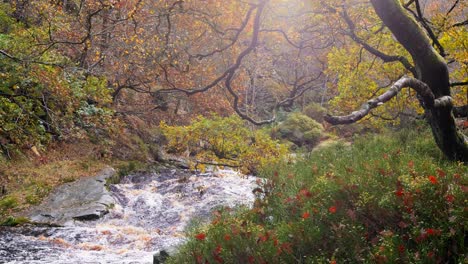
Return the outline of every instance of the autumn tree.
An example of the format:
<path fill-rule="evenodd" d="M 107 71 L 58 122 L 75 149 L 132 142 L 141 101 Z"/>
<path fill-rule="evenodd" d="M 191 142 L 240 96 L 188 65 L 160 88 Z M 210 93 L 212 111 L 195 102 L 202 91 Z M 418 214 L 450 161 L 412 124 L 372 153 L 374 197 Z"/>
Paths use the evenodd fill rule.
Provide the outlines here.
<path fill-rule="evenodd" d="M 466 48 L 463 40 L 467 36 L 465 16 L 466 3 L 454 0 L 452 4 L 441 4 L 436 1 L 425 1 L 432 11 L 430 18 L 426 17 L 419 1 L 411 0 L 403 5 L 398 1 L 380 1 L 330 0 L 326 1 L 280 0 L 181 1 L 117 0 L 93 1 L 24 1 L 7 1 L 14 11 L 10 14 L 26 28 L 21 34 L 29 35 L 30 45 L 17 48 L 1 46 L 2 57 L 14 62 L 55 67 L 59 77 L 83 74 L 82 79 L 98 80 L 101 89 L 104 83 L 112 89 L 113 108 L 122 115 L 147 113 L 147 117 L 188 121 L 198 114 L 206 114 L 212 111 L 224 114 L 235 112 L 244 119 L 258 125 L 275 122 L 278 110 L 291 111 L 310 101 L 318 101 L 323 105 L 331 98 L 329 105 L 333 111 L 351 111 L 359 106 L 361 97 L 365 101 L 379 94 L 394 83 L 394 88 L 365 104 L 366 108 L 345 117 L 327 117 L 328 121 L 335 124 L 355 122 L 368 115 L 374 120 L 396 120 L 403 114 L 418 112 L 418 105 L 422 106 L 432 128 L 437 143 L 448 157 L 462 160 L 467 156 L 464 136 L 457 132 L 452 113 L 463 116 L 465 107 L 453 108 L 454 104 L 466 104 Z M 99 94 L 83 95 L 88 106 L 99 104 Z M 397 99 L 390 100 L 404 87 L 412 87 L 413 93 L 401 93 Z M 439 15 L 443 9 L 447 15 Z"/>
<path fill-rule="evenodd" d="M 204 92 L 220 84 L 232 95 L 232 106 L 239 116 L 257 125 L 273 122 L 275 118 L 259 121 L 252 117 L 242 104 L 244 100 L 237 87 L 242 87 L 241 80 L 248 61 L 253 57 L 261 61 L 265 57 L 255 57 L 262 48 L 273 50 L 275 45 L 268 45 L 268 40 L 265 36 L 270 33 L 278 33 L 286 42 L 300 53 L 308 53 L 304 47 L 310 47 L 314 50 L 327 42 L 314 41 L 305 34 L 299 34 L 315 28 L 326 16 L 318 10 L 326 10 L 325 14 L 332 14 L 338 17 L 327 29 L 333 29 L 337 25 L 346 29 L 345 34 L 336 34 L 332 31 L 330 35 L 337 36 L 331 41 L 334 46 L 346 45 L 347 37 L 363 48 L 360 52 L 362 56 L 374 57 L 373 61 L 380 60 L 383 68 L 388 71 L 386 81 L 395 82 L 388 91 L 364 104 L 363 108 L 347 116 L 329 116 L 325 119 L 332 124 L 343 124 L 356 122 L 369 114 L 371 110 L 395 97 L 402 88 L 408 87 L 415 91 L 419 104 L 424 110 L 424 114 L 432 129 L 435 140 L 445 155 L 451 159 L 464 160 L 468 157 L 466 137 L 458 131 L 453 114 L 454 101 L 450 87 L 466 84 L 463 79 L 459 82 L 450 82 L 448 65 L 443 57 L 447 55 L 441 42 L 422 12 L 419 1 L 410 1 L 403 6 L 398 0 L 371 0 L 370 6 L 358 1 L 316 1 L 315 6 L 303 7 L 301 11 L 294 14 L 298 17 L 304 17 L 309 19 L 305 27 L 289 31 L 282 28 L 280 23 L 273 29 L 268 29 L 268 17 L 274 16 L 268 12 L 281 3 L 273 1 L 259 1 L 255 3 L 248 3 L 252 18 L 247 16 L 234 37 L 231 46 L 237 44 L 244 31 L 248 33 L 237 54 L 232 63 L 212 83 L 199 89 L 183 89 L 179 87 L 162 91 L 169 92 L 182 92 L 188 94 Z M 270 111 L 287 106 L 310 88 L 308 79 L 300 77 L 293 81 L 284 82 L 286 89 L 290 91 L 277 99 Z M 285 79 L 293 77 L 297 70 L 292 56 L 288 56 L 287 65 L 294 69 Z M 368 27 L 366 32 L 358 31 L 358 27 L 353 19 L 357 17 L 364 21 L 364 27 Z M 447 15 L 457 9 L 461 10 L 465 8 L 460 1 L 455 1 L 448 11 Z M 375 96 L 381 90 L 389 85 L 380 80 L 373 91 Z M 389 43 L 389 50 L 380 50 L 380 45 L 383 40 Z M 381 32 L 388 33 L 382 37 L 372 40 L 373 36 Z M 356 5 L 355 14 L 347 10 L 352 4 Z M 454 28 L 466 24 L 465 20 L 454 24 Z M 277 63 L 272 68 L 278 71 L 284 68 Z M 462 73 L 465 63 L 462 57 L 461 63 Z M 317 32 L 324 33 L 323 28 L 318 27 Z M 270 75 L 267 81 L 276 82 Z M 393 62 L 400 66 L 388 67 Z M 298 60 L 304 60 L 305 56 L 299 56 Z M 398 42 L 393 41 L 390 31 Z M 370 63 L 368 67 L 373 68 L 375 63 Z M 409 7 L 415 5 L 415 12 Z M 375 78 L 381 78 L 376 72 Z M 359 74 L 355 80 L 359 83 Z M 316 57 L 319 52 L 312 52 Z M 214 53 L 221 52 L 214 49 Z M 298 80 L 304 82 L 299 85 Z M 309 36 L 315 36 L 312 32 Z M 300 44 L 295 43 L 298 39 Z"/>
<path fill-rule="evenodd" d="M 54 47 L 60 44 L 52 39 L 56 26 L 66 18 L 66 14 L 55 8 L 56 4 L 49 1 L 5 1 L 0 4 L 0 18 L 2 27 L 0 33 L 0 152 L 10 157 L 20 149 L 43 146 L 54 140 L 74 140 L 86 138 L 90 136 L 107 136 L 114 127 L 113 111 L 109 109 L 111 101 L 111 92 L 108 88 L 106 79 L 101 76 L 86 74 L 84 69 L 77 68 L 71 57 Z M 66 24 L 60 24 L 63 28 Z"/>
<path fill-rule="evenodd" d="M 405 65 L 413 77 L 404 76 L 394 83 L 388 91 L 366 102 L 361 109 L 346 116 L 327 116 L 326 120 L 333 124 L 344 124 L 356 122 L 369 114 L 371 110 L 385 103 L 397 95 L 400 90 L 406 87 L 411 88 L 416 92 L 421 105 L 424 109 L 426 118 L 432 129 L 435 141 L 446 156 L 451 159 L 466 161 L 468 157 L 468 151 L 467 138 L 457 128 L 453 114 L 453 100 L 451 96 L 451 88 L 449 76 L 449 69 L 443 57 L 444 51 L 439 41 L 433 36 L 432 41 L 417 21 L 413 18 L 399 1 L 393 0 L 370 0 L 372 6 L 378 16 L 389 29 L 398 41 L 411 56 L 414 66 L 405 57 L 397 56 L 393 58 Z M 391 60 L 392 58 L 365 43 L 355 34 L 353 38 L 370 52 L 383 60 Z M 421 15 L 419 7 L 419 0 L 414 0 L 407 4 L 416 3 L 417 11 L 416 17 L 423 21 L 423 25 L 428 26 L 427 23 Z M 353 23 L 347 15 L 343 13 L 350 29 L 353 30 Z M 429 35 L 434 33 L 428 29 Z M 453 8 L 460 2 L 456 1 Z M 431 44 L 438 48 L 438 52 Z"/>

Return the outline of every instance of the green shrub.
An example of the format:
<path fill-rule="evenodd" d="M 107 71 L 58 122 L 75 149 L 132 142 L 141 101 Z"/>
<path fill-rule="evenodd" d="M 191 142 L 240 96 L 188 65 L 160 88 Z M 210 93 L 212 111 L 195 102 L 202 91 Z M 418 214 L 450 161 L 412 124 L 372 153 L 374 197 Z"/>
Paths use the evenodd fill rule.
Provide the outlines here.
<path fill-rule="evenodd" d="M 309 104 L 304 108 L 303 113 L 307 116 L 311 118 L 320 123 L 321 123 L 324 121 L 324 117 L 327 113 L 327 110 L 319 104 L 314 102 Z"/>
<path fill-rule="evenodd" d="M 323 126 L 314 120 L 307 116 L 303 114 L 299 113 L 293 113 L 288 116 L 286 120 L 280 123 L 274 130 L 274 134 L 275 136 L 292 142 L 296 145 L 300 147 L 304 146 L 310 148 L 314 147 L 319 141 L 323 134 Z"/>
<path fill-rule="evenodd" d="M 15 226 L 27 223 L 29 222 L 29 219 L 27 218 L 21 217 L 17 218 L 10 216 L 9 216 L 2 222 L 0 222 L 0 226 Z"/>
<path fill-rule="evenodd" d="M 170 152 L 178 154 L 184 154 L 191 159 L 198 169 L 203 170 L 206 163 L 223 164 L 233 167 L 239 167 L 244 173 L 255 173 L 264 166 L 280 161 L 286 153 L 286 147 L 273 140 L 268 135 L 261 130 L 251 131 L 239 117 L 235 115 L 225 118 L 214 115 L 210 118 L 200 117 L 189 126 L 169 126 L 165 123 L 161 123 L 161 128 L 167 140 L 166 149 Z"/>
<path fill-rule="evenodd" d="M 264 172 L 267 179 L 261 182 L 253 208 L 234 212 L 227 210 L 214 212 L 211 224 L 191 231 L 189 235 L 190 239 L 168 263 L 410 263 L 463 263 L 467 254 L 465 242 L 467 225 L 466 218 L 464 184 L 468 180 L 465 165 L 444 160 L 442 155 L 426 154 L 426 149 L 437 149 L 434 142 L 424 140 L 431 137 L 428 131 L 409 134 L 411 139 L 404 145 L 398 141 L 399 135 L 393 134 L 358 138 L 353 146 L 336 145 L 316 151 L 309 158 L 291 165 L 279 165 Z"/>
<path fill-rule="evenodd" d="M 17 206 L 18 202 L 16 198 L 11 196 L 6 196 L 1 199 L 0 200 L 0 219 L 4 218 L 5 217 L 12 212 L 10 211 Z"/>

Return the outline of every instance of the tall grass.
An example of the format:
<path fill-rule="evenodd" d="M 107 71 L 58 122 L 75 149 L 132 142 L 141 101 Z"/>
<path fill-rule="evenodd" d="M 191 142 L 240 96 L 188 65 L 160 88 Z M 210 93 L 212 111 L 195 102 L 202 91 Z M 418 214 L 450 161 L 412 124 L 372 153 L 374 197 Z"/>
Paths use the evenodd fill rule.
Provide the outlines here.
<path fill-rule="evenodd" d="M 212 223 L 190 231 L 190 240 L 181 248 L 179 254 L 170 258 L 169 263 L 448 263 L 462 263 L 466 256 L 465 237 L 466 233 L 465 198 L 467 170 L 465 165 L 445 160 L 434 144 L 428 130 L 395 132 L 358 138 L 350 147 L 339 143 L 312 153 L 310 157 L 292 164 L 284 164 L 273 167 L 263 173 L 264 181 L 259 182 L 259 188 L 255 190 L 257 197 L 253 208 L 227 209 L 214 212 Z"/>

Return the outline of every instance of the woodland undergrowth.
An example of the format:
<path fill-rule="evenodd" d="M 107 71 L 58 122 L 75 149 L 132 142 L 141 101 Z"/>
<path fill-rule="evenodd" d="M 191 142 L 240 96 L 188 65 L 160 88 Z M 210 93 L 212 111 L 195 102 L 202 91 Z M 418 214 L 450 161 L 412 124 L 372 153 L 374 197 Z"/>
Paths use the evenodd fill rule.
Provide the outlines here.
<path fill-rule="evenodd" d="M 466 165 L 447 161 L 435 146 L 427 128 L 356 137 L 351 147 L 338 143 L 314 152 L 309 156 L 292 164 L 285 163 L 268 167 L 261 173 L 265 180 L 258 180 L 259 187 L 254 190 L 257 198 L 252 208 L 224 208 L 214 212 L 210 225 L 195 225 L 188 230 L 190 239 L 181 249 L 179 253 L 170 259 L 168 263 L 462 263 L 466 257 L 466 219 L 465 215 L 467 172 Z"/>

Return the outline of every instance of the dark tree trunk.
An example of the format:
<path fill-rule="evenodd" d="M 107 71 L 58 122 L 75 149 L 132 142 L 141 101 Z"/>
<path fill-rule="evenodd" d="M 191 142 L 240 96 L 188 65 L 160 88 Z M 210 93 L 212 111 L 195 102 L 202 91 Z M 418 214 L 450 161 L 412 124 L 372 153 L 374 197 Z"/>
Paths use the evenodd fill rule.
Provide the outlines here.
<path fill-rule="evenodd" d="M 432 47 L 429 39 L 421 28 L 407 13 L 403 8 L 398 0 L 370 0 L 373 6 L 378 15 L 398 40 L 411 55 L 415 63 L 417 75 L 416 78 L 427 84 L 430 88 L 436 99 L 445 96 L 450 96 L 450 89 L 448 68 L 446 63 L 442 57 Z M 468 144 L 465 136 L 457 129 L 452 111 L 454 107 L 452 103 L 440 105 L 436 107 L 424 106 L 426 111 L 428 121 L 432 129 L 433 135 L 438 146 L 448 158 L 455 160 L 468 161 Z"/>

